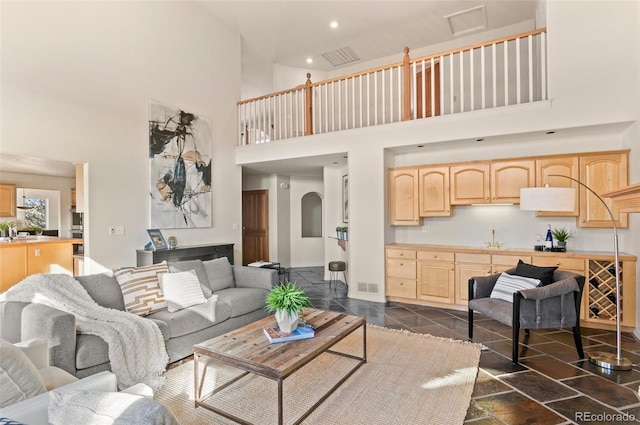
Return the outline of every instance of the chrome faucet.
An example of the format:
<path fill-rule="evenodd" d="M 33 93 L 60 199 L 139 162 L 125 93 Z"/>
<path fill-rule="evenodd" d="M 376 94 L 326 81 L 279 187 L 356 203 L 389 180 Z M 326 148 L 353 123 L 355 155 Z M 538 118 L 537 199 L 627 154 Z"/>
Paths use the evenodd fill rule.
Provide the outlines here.
<path fill-rule="evenodd" d="M 487 244 L 487 248 L 490 249 L 500 249 L 502 242 L 496 242 L 495 239 L 495 229 L 492 229 L 492 241 L 490 242 L 484 242 Z"/>

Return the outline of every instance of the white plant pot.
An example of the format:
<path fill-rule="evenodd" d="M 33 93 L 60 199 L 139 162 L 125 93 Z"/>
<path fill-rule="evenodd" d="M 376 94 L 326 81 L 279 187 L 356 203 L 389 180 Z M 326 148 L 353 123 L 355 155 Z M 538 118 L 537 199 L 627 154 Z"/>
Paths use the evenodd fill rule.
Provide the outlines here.
<path fill-rule="evenodd" d="M 299 318 L 298 314 L 294 312 L 289 313 L 289 312 L 283 310 L 279 310 L 275 312 L 275 317 L 279 327 L 280 331 L 290 333 L 294 331 L 298 327 Z"/>

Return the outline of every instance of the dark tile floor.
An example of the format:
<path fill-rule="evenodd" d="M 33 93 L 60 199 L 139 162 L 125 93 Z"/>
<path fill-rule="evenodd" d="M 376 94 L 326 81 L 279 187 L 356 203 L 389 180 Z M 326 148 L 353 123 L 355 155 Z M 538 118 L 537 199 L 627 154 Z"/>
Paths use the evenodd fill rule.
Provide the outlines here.
<path fill-rule="evenodd" d="M 640 382 L 640 366 L 636 366 L 630 371 L 609 371 L 594 366 L 586 360 L 578 360 L 571 331 L 559 330 L 532 331 L 529 339 L 521 348 L 521 364 L 514 366 L 511 361 L 511 328 L 479 315 L 475 319 L 474 340 L 488 347 L 481 354 L 479 371 L 465 424 L 489 425 L 498 424 L 620 424 L 640 422 L 640 400 L 638 393 Z M 346 285 L 341 282 L 331 288 L 328 281 L 323 280 L 323 267 L 290 269 L 290 279 L 306 291 L 315 307 L 365 316 L 370 324 L 459 339 L 467 339 L 468 325 L 466 312 L 397 303 L 377 303 L 347 298 Z M 583 344 L 586 352 L 594 349 L 615 352 L 615 332 L 582 328 Z M 635 363 L 640 363 L 640 342 L 629 334 L 622 334 L 622 355 Z"/>

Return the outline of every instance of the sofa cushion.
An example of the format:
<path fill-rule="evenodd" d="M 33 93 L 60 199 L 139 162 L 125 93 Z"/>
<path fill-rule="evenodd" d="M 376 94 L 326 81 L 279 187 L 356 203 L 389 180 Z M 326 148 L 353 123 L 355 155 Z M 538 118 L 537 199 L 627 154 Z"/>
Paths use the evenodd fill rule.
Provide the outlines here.
<path fill-rule="evenodd" d="M 76 278 L 89 294 L 96 303 L 103 307 L 123 311 L 125 311 L 125 305 L 122 291 L 115 276 L 110 273 L 102 273 L 83 276 L 77 276 Z"/>
<path fill-rule="evenodd" d="M 202 261 L 200 260 L 184 260 L 186 261 L 169 262 L 169 269 L 171 273 L 191 270 L 195 271 L 202 289 L 205 298 L 209 298 L 212 294 L 212 291 L 210 287 L 207 274 Z"/>
<path fill-rule="evenodd" d="M 167 305 L 159 285 L 158 279 L 158 275 L 169 271 L 166 261 L 154 265 L 132 268 L 125 268 L 114 271 L 114 274 L 121 288 L 124 299 L 126 311 L 143 316 L 167 307 Z"/>
<path fill-rule="evenodd" d="M 234 283 L 233 270 L 231 265 L 226 257 L 209 260 L 203 262 L 208 278 L 209 284 L 213 292 L 228 288 L 232 288 L 236 285 Z"/>
<path fill-rule="evenodd" d="M 110 361 L 108 354 L 109 348 L 107 343 L 101 338 L 99 336 L 87 334 L 77 334 L 76 343 L 76 369 L 84 369 L 99 365 Z"/>
<path fill-rule="evenodd" d="M 159 277 L 160 286 L 163 292 L 168 308 L 168 312 L 174 312 L 192 306 L 204 303 L 208 300 L 204 296 L 197 277 L 195 271 L 191 270 L 182 272 L 160 274 Z"/>
<path fill-rule="evenodd" d="M 513 274 L 520 276 L 532 278 L 540 279 L 541 283 L 541 286 L 547 285 L 553 283 L 553 275 L 558 266 L 546 267 L 542 267 L 529 264 L 525 263 L 521 260 L 519 260 L 514 273 Z"/>
<path fill-rule="evenodd" d="M 24 352 L 7 341 L 0 339 L 0 407 L 4 407 L 32 397 L 47 391 L 43 380 L 37 369 Z"/>
<path fill-rule="evenodd" d="M 267 294 L 267 290 L 252 288 L 228 288 L 216 292 L 214 295 L 218 295 L 218 304 L 227 304 L 230 308 L 230 317 L 236 317 L 265 308 L 265 299 Z"/>
<path fill-rule="evenodd" d="M 171 313 L 167 310 L 158 311 L 146 317 L 163 322 L 167 325 L 169 332 L 169 337 L 173 338 L 199 331 L 226 320 L 230 318 L 230 307 L 223 303 L 217 302 L 215 293 L 206 303 L 197 305 Z"/>
<path fill-rule="evenodd" d="M 532 289 L 538 287 L 540 283 L 539 279 L 530 278 L 521 276 L 506 274 L 508 273 L 501 273 L 496 282 L 490 295 L 491 298 L 501 299 L 508 302 L 513 302 L 513 294 L 518 291 L 526 289 Z"/>

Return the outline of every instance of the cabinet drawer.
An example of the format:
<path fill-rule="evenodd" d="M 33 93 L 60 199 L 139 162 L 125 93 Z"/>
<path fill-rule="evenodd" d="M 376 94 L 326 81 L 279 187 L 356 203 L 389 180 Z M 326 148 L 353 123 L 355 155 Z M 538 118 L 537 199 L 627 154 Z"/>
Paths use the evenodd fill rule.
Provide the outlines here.
<path fill-rule="evenodd" d="M 416 251 L 414 250 L 402 249 L 387 249 L 387 254 L 388 258 L 399 258 L 416 259 Z"/>
<path fill-rule="evenodd" d="M 454 262 L 454 252 L 430 251 L 425 251 L 419 250 L 421 251 L 417 251 L 417 259 L 420 260 L 443 261 Z"/>
<path fill-rule="evenodd" d="M 531 264 L 531 256 L 506 255 L 492 255 L 491 263 L 495 265 L 502 265 L 515 267 L 518 263 L 519 259 L 528 264 Z"/>
<path fill-rule="evenodd" d="M 416 280 L 409 279 L 389 278 L 388 277 L 387 282 L 386 296 L 416 299 L 416 291 L 417 285 Z"/>
<path fill-rule="evenodd" d="M 538 266 L 542 266 L 546 267 L 553 266 L 558 266 L 559 269 L 566 270 L 578 270 L 585 271 L 585 259 L 569 258 L 563 258 L 548 256 L 550 257 L 532 257 L 532 264 Z"/>
<path fill-rule="evenodd" d="M 399 278 L 412 279 L 416 279 L 416 264 L 415 260 L 397 259 L 389 259 L 387 262 L 387 276 L 392 277 Z"/>
<path fill-rule="evenodd" d="M 455 253 L 455 262 L 474 263 L 487 264 L 491 264 L 491 254 L 482 254 L 460 253 Z"/>

